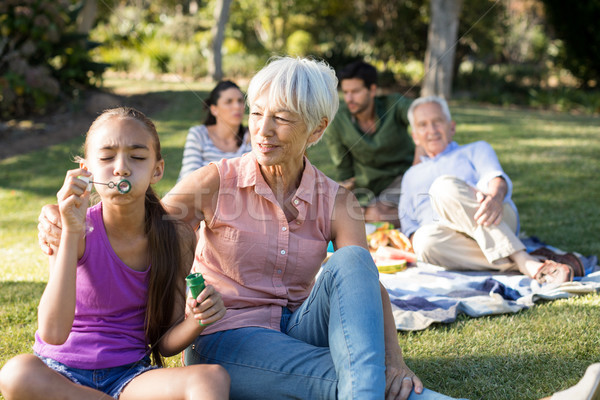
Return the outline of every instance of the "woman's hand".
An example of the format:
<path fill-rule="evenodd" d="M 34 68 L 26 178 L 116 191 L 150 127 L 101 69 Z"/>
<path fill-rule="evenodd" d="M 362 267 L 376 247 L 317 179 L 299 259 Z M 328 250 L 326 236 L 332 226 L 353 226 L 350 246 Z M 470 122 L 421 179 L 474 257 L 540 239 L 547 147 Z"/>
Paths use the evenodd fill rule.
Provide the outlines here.
<path fill-rule="evenodd" d="M 204 290 L 200 293 L 196 299 L 189 297 L 186 302 L 192 317 L 200 322 L 204 325 L 207 325 L 217 321 L 225 315 L 226 309 L 222 299 L 220 293 L 216 291 L 212 285 L 207 285 Z"/>
<path fill-rule="evenodd" d="M 57 249 L 60 242 L 62 227 L 60 213 L 58 206 L 54 204 L 48 204 L 43 207 L 38 218 L 38 240 L 41 250 L 47 255 L 52 255 Z"/>
<path fill-rule="evenodd" d="M 58 206 L 59 207 L 62 227 L 69 232 L 80 233 L 85 230 L 86 220 L 86 214 L 89 203 L 89 196 L 90 192 L 87 190 L 88 182 L 79 178 L 81 176 L 89 177 L 90 175 L 88 171 L 81 169 L 74 169 L 67 172 L 63 186 L 57 194 Z"/>
<path fill-rule="evenodd" d="M 386 350 L 386 400 L 406 400 L 413 389 L 418 394 L 422 393 L 423 389 L 423 385 L 420 379 L 408 368 L 400 354 L 389 354 Z"/>

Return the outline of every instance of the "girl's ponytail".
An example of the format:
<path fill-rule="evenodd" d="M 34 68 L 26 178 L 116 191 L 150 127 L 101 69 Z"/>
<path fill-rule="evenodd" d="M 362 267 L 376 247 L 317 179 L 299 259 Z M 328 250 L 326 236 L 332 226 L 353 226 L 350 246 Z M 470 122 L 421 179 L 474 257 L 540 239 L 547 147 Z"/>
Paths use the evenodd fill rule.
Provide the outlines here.
<path fill-rule="evenodd" d="M 182 282 L 189 271 L 183 270 L 182 250 L 184 238 L 180 238 L 178 230 L 188 227 L 169 218 L 158 197 L 150 186 L 147 191 L 145 200 L 146 224 L 145 228 L 147 236 L 150 261 L 150 270 L 148 286 L 148 302 L 146 314 L 146 335 L 151 347 L 151 354 L 155 364 L 162 366 L 162 359 L 157 344 L 160 339 L 173 323 L 173 314 L 178 299 L 185 298 Z M 186 305 L 180 304 L 181 308 Z"/>

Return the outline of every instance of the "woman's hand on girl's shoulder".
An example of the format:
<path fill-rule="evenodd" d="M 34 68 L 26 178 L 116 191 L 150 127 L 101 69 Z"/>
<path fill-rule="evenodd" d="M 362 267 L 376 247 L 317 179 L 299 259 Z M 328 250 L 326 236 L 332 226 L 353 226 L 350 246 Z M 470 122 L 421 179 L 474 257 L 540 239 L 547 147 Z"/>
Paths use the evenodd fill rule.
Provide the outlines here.
<path fill-rule="evenodd" d="M 60 243 L 62 229 L 60 213 L 57 205 L 53 204 L 47 204 L 42 207 L 38 220 L 38 242 L 43 253 L 49 256 L 55 253 Z"/>
<path fill-rule="evenodd" d="M 188 297 L 187 304 L 191 317 L 205 325 L 213 323 L 221 319 L 225 314 L 226 310 L 221 296 L 212 285 L 207 285 L 197 298 Z"/>
<path fill-rule="evenodd" d="M 89 198 L 88 181 L 84 178 L 88 178 L 92 177 L 88 171 L 81 169 L 74 169 L 67 172 L 64 183 L 62 187 L 57 194 L 58 205 L 60 210 L 62 229 L 65 231 L 82 233 L 85 229 L 86 219 L 86 214 L 89 203 Z"/>

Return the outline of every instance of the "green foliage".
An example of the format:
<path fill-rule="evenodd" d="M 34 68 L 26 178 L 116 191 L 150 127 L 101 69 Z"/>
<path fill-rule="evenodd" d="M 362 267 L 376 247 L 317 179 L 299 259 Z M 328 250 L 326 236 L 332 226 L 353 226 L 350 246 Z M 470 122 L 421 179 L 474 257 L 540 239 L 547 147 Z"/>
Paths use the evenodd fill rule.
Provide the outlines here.
<path fill-rule="evenodd" d="M 529 89 L 529 104 L 535 107 L 549 109 L 554 109 L 560 111 L 576 111 L 600 114 L 600 90 L 584 90 L 562 86 L 561 87 L 545 89 Z"/>
<path fill-rule="evenodd" d="M 537 108 L 561 111 L 575 111 L 591 114 L 600 112 L 600 90 L 584 90 L 568 85 L 562 85 L 555 87 L 548 87 L 545 75 L 549 73 L 544 67 L 530 64 L 511 64 L 507 63 L 488 65 L 481 62 L 473 63 L 464 61 L 456 78 L 454 96 L 458 98 L 465 97 L 488 103 L 506 105 L 524 105 Z"/>
<path fill-rule="evenodd" d="M 75 30 L 75 21 L 81 5 L 73 6 L 69 0 L 54 1 L 36 0 L 23 1 L 15 0 L 7 0 L 0 3 L 0 118 L 17 117 L 32 113 L 44 113 L 55 98 L 62 94 L 70 94 L 73 90 L 92 85 L 100 77 L 106 66 L 91 61 L 88 51 L 96 45 L 86 40 L 86 35 L 78 34 Z"/>
<path fill-rule="evenodd" d="M 306 56 L 312 54 L 314 46 L 314 41 L 312 35 L 308 32 L 304 30 L 296 30 L 287 38 L 286 43 L 286 49 L 287 54 L 294 56 Z"/>
<path fill-rule="evenodd" d="M 93 38 L 104 45 L 94 53 L 98 59 L 113 64 L 113 70 L 134 72 L 144 74 L 162 74 L 169 73 L 197 77 L 205 75 L 207 69 L 206 60 L 209 56 L 210 38 L 210 29 L 213 17 L 205 10 L 197 15 L 172 14 L 154 14 L 151 8 L 141 10 L 131 6 L 118 6 L 102 21 L 98 24 L 91 34 Z M 243 46 L 238 46 L 236 50 L 243 49 Z"/>
<path fill-rule="evenodd" d="M 466 0 L 461 18 L 461 31 L 466 28 L 470 32 L 468 36 L 460 37 L 457 48 L 456 75 L 454 82 L 454 97 L 505 105 L 525 105 L 540 108 L 567 111 L 575 110 L 590 113 L 598 113 L 599 89 L 583 91 L 576 89 L 578 79 L 562 67 L 566 44 L 553 38 L 548 32 L 542 3 L 538 1 L 515 3 L 490 2 L 486 1 L 479 4 L 468 4 L 473 0 Z M 566 7 L 562 2 L 560 7 Z"/>
<path fill-rule="evenodd" d="M 600 32 L 597 28 L 598 18 L 600 14 L 600 0 L 591 0 L 572 2 L 566 2 L 559 0 L 542 0 L 546 7 L 548 20 L 554 29 L 556 36 L 564 41 L 564 53 L 560 53 L 560 63 L 570 70 L 573 74 L 583 81 L 585 87 L 592 83 L 597 86 L 600 73 Z"/>
<path fill-rule="evenodd" d="M 337 69 L 355 59 L 361 58 L 376 65 L 380 73 L 380 85 L 385 89 L 409 88 L 410 95 L 417 94 L 424 76 L 423 61 L 427 44 L 428 25 L 430 21 L 430 0 L 415 1 L 379 0 L 239 0 L 232 2 L 222 50 L 224 75 L 233 79 L 249 78 L 273 55 L 309 55 L 324 59 Z M 499 104 L 515 104 L 563 110 L 581 110 L 597 113 L 597 92 L 577 93 L 571 89 L 578 80 L 562 66 L 567 44 L 549 34 L 542 1 L 502 2 L 494 0 L 463 0 L 456 50 L 454 92 L 457 97 Z M 143 2 L 107 0 L 101 4 L 101 23 L 93 30 L 93 39 L 105 44 L 94 53 L 98 60 L 111 63 L 115 70 L 133 72 L 137 74 L 177 74 L 195 78 L 206 76 L 215 1 L 199 2 L 199 9 L 191 14 L 190 1 L 159 0 Z"/>
<path fill-rule="evenodd" d="M 522 85 L 522 78 L 533 72 L 530 67 L 521 65 L 501 64 L 487 65 L 481 62 L 471 63 L 467 62 L 462 65 L 455 82 L 456 95 L 460 96 L 460 89 L 463 88 L 468 91 L 469 95 L 479 101 L 505 105 L 516 104 L 527 104 L 528 100 L 528 88 Z"/>
<path fill-rule="evenodd" d="M 508 33 L 508 21 L 503 17 L 505 10 L 502 2 L 491 0 L 464 0 L 459 23 L 458 38 L 456 46 L 456 68 L 463 61 L 469 59 L 486 60 L 487 62 L 498 61 L 506 44 L 502 42 Z"/>

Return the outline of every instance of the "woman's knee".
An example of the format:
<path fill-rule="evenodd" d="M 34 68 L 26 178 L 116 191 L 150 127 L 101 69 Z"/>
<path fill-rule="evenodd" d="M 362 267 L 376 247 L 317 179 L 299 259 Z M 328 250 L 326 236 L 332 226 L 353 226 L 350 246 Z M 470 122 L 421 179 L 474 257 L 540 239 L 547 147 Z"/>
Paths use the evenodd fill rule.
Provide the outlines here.
<path fill-rule="evenodd" d="M 325 264 L 324 269 L 338 273 L 347 274 L 364 273 L 364 271 L 369 271 L 378 278 L 378 272 L 373 260 L 368 250 L 359 246 L 345 246 L 335 251 L 326 264 Z"/>

